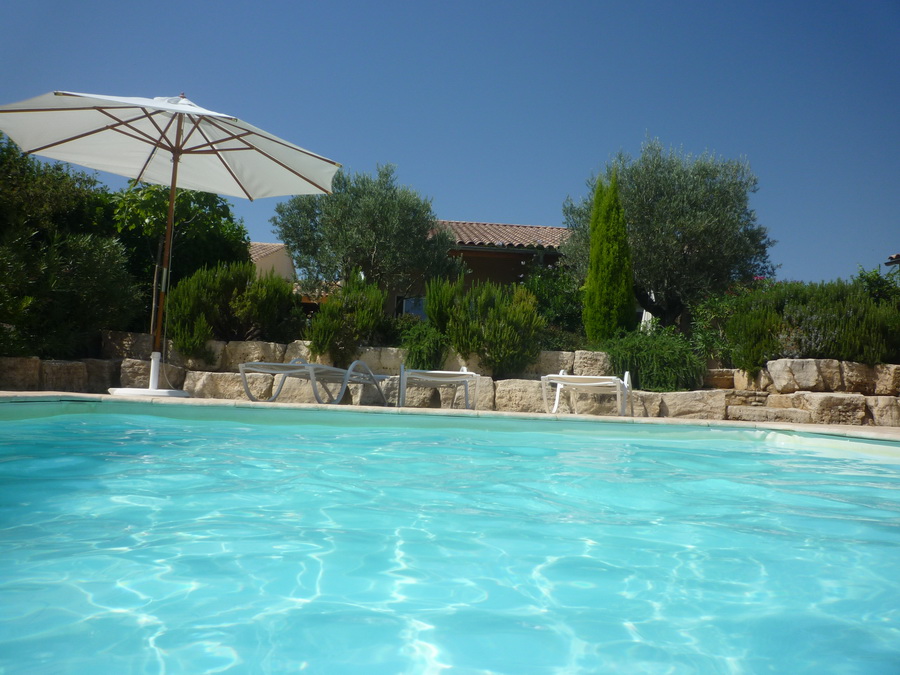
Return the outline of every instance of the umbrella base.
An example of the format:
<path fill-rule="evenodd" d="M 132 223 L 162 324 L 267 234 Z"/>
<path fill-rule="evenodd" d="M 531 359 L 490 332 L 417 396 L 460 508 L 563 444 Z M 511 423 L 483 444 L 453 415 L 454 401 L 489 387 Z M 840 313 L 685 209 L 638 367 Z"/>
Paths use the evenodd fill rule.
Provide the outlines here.
<path fill-rule="evenodd" d="M 168 389 L 140 388 L 109 388 L 109 394 L 117 396 L 166 397 L 179 398 L 184 398 L 191 397 L 189 393 L 182 390 Z"/>

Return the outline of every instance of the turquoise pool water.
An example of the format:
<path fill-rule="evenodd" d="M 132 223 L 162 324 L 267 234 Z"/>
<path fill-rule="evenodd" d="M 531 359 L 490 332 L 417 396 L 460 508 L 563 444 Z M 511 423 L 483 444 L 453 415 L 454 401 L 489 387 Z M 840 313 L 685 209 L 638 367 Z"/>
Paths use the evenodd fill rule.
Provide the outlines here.
<path fill-rule="evenodd" d="M 900 446 L 793 435 L 680 427 L 363 414 L 346 411 L 269 412 L 166 406 L 168 416 L 146 415 L 152 406 L 105 405 L 82 414 L 77 406 L 19 405 L 0 409 L 0 673 L 562 673 L 898 673 L 900 662 Z"/>

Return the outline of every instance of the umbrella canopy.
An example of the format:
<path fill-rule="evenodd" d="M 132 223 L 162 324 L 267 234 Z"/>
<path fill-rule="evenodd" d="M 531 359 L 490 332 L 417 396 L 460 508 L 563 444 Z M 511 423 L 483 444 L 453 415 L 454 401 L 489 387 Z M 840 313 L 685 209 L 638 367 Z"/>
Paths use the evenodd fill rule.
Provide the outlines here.
<path fill-rule="evenodd" d="M 171 186 L 153 352 L 161 352 L 162 321 L 173 232 L 176 187 L 250 199 L 301 194 L 330 193 L 332 178 L 341 165 L 281 139 L 236 118 L 199 107 L 183 96 L 152 98 L 123 97 L 63 92 L 53 92 L 20 102 L 0 106 L 0 129 L 16 142 L 24 152 L 100 170 L 146 182 Z M 156 390 L 158 364 L 155 377 L 151 370 L 151 389 Z"/>

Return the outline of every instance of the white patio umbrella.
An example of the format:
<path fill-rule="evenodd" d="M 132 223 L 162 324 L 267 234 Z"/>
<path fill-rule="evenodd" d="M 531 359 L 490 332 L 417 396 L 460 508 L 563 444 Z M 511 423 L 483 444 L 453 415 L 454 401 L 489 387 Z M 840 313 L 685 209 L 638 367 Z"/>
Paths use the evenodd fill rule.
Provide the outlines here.
<path fill-rule="evenodd" d="M 64 92 L 55 92 L 0 107 L 0 129 L 16 142 L 23 152 L 77 164 L 145 182 L 171 186 L 155 327 L 149 389 L 117 389 L 116 394 L 183 395 L 182 391 L 158 389 L 165 296 L 168 289 L 169 265 L 172 244 L 176 187 L 250 199 L 277 196 L 330 193 L 333 176 L 341 165 L 274 136 L 236 118 L 201 108 L 182 96 L 153 98 L 122 97 Z"/>

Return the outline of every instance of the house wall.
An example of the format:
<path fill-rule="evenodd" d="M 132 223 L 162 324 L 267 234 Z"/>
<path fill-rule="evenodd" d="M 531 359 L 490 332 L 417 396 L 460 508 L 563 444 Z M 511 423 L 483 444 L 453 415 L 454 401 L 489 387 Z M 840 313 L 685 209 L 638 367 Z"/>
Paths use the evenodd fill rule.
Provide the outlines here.
<path fill-rule="evenodd" d="M 278 275 L 287 280 L 293 282 L 295 279 L 295 272 L 293 263 L 286 249 L 282 248 L 256 261 L 255 263 L 258 275 L 262 276 L 272 270 Z"/>

